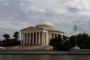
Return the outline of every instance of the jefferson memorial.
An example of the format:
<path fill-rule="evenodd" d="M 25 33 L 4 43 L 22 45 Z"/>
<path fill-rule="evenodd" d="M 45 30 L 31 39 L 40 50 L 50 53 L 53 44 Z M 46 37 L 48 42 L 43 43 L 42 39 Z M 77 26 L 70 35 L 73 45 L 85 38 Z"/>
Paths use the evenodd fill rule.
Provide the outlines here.
<path fill-rule="evenodd" d="M 21 30 L 21 35 L 22 41 L 21 42 L 21 46 L 48 46 L 49 44 L 50 39 L 57 37 L 58 35 L 62 35 L 61 36 L 63 39 L 64 32 L 60 31 L 57 29 L 55 27 L 52 23 L 47 22 L 43 22 L 35 26 L 31 26 Z"/>

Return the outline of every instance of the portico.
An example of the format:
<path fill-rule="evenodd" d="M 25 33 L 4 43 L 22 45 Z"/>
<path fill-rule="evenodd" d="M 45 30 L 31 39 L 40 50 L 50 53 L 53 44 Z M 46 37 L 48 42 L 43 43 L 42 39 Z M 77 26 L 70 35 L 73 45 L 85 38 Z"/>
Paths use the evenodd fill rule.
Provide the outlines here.
<path fill-rule="evenodd" d="M 52 24 L 48 23 L 44 22 L 46 23 L 44 23 L 34 26 L 29 27 L 21 30 L 21 34 L 22 40 L 21 45 L 24 46 L 45 46 L 49 45 L 50 38 L 51 39 L 57 37 L 59 34 L 60 36 L 61 34 L 62 38 L 64 33 L 60 31 L 56 30 Z"/>

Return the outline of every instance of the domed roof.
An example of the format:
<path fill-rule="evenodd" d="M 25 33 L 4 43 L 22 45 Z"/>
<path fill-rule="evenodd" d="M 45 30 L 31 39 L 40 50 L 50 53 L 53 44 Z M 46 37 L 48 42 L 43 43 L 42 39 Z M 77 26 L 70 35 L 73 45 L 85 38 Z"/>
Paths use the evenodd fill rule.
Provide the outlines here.
<path fill-rule="evenodd" d="M 42 22 L 38 25 L 47 26 L 55 27 L 54 24 L 53 24 L 49 22 Z"/>
<path fill-rule="evenodd" d="M 37 27 L 50 29 L 52 30 L 53 29 L 55 29 L 55 28 L 54 24 L 47 22 L 42 22 L 39 24 L 35 26 Z"/>
<path fill-rule="evenodd" d="M 54 27 L 54 24 L 53 24 L 49 22 L 42 22 L 41 25 L 46 25 Z"/>

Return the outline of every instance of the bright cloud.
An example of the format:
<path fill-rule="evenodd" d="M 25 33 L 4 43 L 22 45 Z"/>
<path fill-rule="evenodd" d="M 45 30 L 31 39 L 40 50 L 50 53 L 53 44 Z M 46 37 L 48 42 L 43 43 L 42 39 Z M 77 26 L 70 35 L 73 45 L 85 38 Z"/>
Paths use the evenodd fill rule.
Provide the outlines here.
<path fill-rule="evenodd" d="M 77 10 L 79 10 L 79 13 L 85 15 L 83 14 L 87 15 L 90 15 L 90 7 L 89 9 L 90 4 L 90 0 L 67 0 L 68 4 L 68 6 Z"/>
<path fill-rule="evenodd" d="M 78 25 L 78 28 L 79 32 L 86 32 L 90 34 L 90 33 L 89 29 L 90 30 L 89 26 L 90 28 L 89 22 L 90 22 L 89 18 L 90 20 L 90 1 L 88 0 L 52 0 L 54 1 L 50 0 L 0 0 L 0 30 L 1 34 L 0 35 L 1 35 L 5 32 L 11 33 L 12 30 L 12 34 L 15 30 L 16 31 L 26 27 L 40 23 L 42 21 L 49 21 L 53 23 L 58 27 L 59 27 L 59 29 L 64 31 L 65 33 L 69 35 L 73 34 L 73 25 L 76 25 L 74 24 Z"/>

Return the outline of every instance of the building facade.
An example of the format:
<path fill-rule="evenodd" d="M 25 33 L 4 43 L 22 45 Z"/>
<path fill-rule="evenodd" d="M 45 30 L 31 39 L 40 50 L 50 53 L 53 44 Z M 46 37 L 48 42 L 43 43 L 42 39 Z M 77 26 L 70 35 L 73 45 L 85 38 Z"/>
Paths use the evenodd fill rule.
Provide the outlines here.
<path fill-rule="evenodd" d="M 42 22 L 44 23 L 38 24 L 39 25 L 29 27 L 21 30 L 21 35 L 22 39 L 21 44 L 23 46 L 48 46 L 49 44 L 50 39 L 57 37 L 59 36 L 57 35 L 61 35 L 63 38 L 64 33 L 56 29 L 54 25 L 48 22 Z"/>

